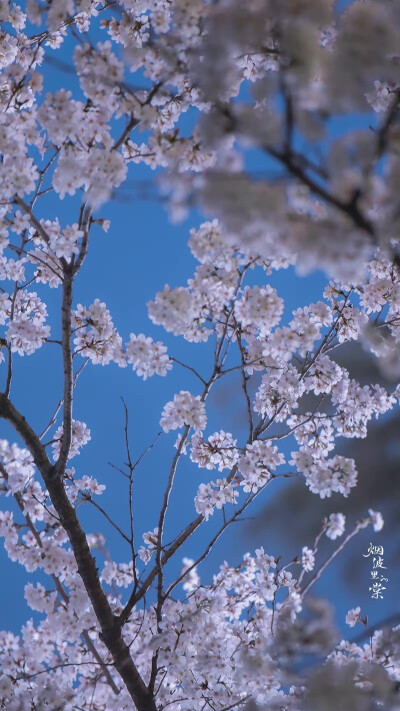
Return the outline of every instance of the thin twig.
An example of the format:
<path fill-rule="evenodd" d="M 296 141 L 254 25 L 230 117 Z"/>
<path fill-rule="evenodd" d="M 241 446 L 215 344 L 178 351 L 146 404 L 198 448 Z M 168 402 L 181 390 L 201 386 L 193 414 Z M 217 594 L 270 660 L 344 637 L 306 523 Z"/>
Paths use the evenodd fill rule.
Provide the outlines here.
<path fill-rule="evenodd" d="M 328 558 L 320 567 L 318 570 L 308 583 L 304 587 L 300 594 L 301 598 L 305 596 L 310 589 L 321 576 L 322 574 L 330 564 L 344 548 L 345 548 L 352 538 L 356 536 L 361 530 L 369 525 L 369 520 L 364 520 L 359 522 L 358 522 L 353 531 L 349 534 L 346 537 L 339 546 Z"/>
<path fill-rule="evenodd" d="M 111 518 L 103 508 L 93 499 L 91 495 L 83 495 L 83 501 L 91 503 L 106 519 L 129 545 L 131 544 L 131 540 L 122 530 Z"/>

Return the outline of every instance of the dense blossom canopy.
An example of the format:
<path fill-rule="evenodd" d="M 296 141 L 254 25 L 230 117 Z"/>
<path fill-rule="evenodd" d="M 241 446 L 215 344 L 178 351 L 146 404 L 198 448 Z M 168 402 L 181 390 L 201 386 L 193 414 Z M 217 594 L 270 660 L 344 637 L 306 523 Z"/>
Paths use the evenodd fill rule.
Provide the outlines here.
<path fill-rule="evenodd" d="M 400 318 L 399 193 L 400 6 L 397 0 L 355 0 L 339 13 L 331 0 L 109 0 L 30 0 L 20 5 L 0 0 L 0 353 L 1 375 L 0 416 L 14 427 L 16 441 L 0 440 L 0 488 L 4 500 L 0 528 L 9 558 L 30 572 L 41 571 L 48 584 L 27 582 L 25 600 L 41 616 L 27 622 L 19 635 L 0 631 L 0 707 L 12 711 L 162 711 L 224 711 L 237 707 L 298 711 L 399 710 L 400 629 L 375 631 L 367 645 L 337 641 L 329 604 L 308 596 L 309 589 L 350 539 L 367 526 L 382 530 L 383 515 L 371 508 L 360 521 L 350 523 L 342 512 L 333 511 L 315 532 L 315 541 L 300 541 L 296 560 L 283 560 L 259 548 L 237 561 L 223 563 L 210 583 L 202 582 L 200 565 L 219 538 L 278 477 L 297 477 L 317 497 L 352 496 L 359 477 L 355 460 L 337 452 L 337 439 L 367 438 L 369 423 L 398 407 L 400 389 L 360 383 L 335 357 L 348 342 L 359 341 L 389 373 L 399 375 Z M 107 516 L 98 499 L 106 486 L 80 470 L 78 455 L 91 438 L 90 425 L 74 418 L 74 389 L 86 364 L 124 366 L 145 380 L 183 366 L 191 370 L 193 388 L 173 392 L 155 421 L 155 431 L 175 432 L 169 472 L 159 472 L 165 494 L 159 515 L 139 542 L 133 531 L 134 469 L 127 436 L 127 471 L 132 522 L 129 536 L 114 524 L 131 551 L 125 562 L 117 564 L 106 551 L 104 535 L 82 531 L 78 508 L 89 501 Z M 164 329 L 169 347 L 143 333 L 118 333 L 111 311 L 94 293 L 92 303 L 77 304 L 72 288 L 90 251 L 91 231 L 113 229 L 100 210 L 125 182 L 137 163 L 156 169 L 173 218 L 180 218 L 195 203 L 208 219 L 190 233 L 189 246 L 198 264 L 186 285 L 165 284 L 148 305 L 149 320 Z M 63 365 L 63 398 L 44 433 L 36 433 L 12 401 L 13 361 L 58 344 Z M 329 276 L 319 300 L 287 314 L 283 298 L 269 281 L 272 274 L 293 266 L 302 274 L 318 267 Z M 209 393 L 231 372 L 237 372 L 247 415 L 247 431 L 229 432 L 222 418 L 215 431 L 209 425 Z M 202 476 L 188 520 L 177 521 L 174 538 L 166 543 L 164 532 L 170 497 L 182 459 Z M 179 577 L 167 577 L 166 566 L 199 527 L 218 517 L 221 523 L 197 560 L 184 557 Z M 46 60 L 57 68 L 64 41 L 76 43 L 70 67 L 80 83 L 48 92 Z M 210 346 L 206 375 L 175 358 L 170 334 Z M 340 115 L 368 117 L 367 129 L 356 126 L 338 137 L 334 127 Z M 324 656 L 325 662 L 304 678 L 293 670 L 305 654 Z M 49 216 L 58 200 L 72 201 L 69 225 Z M 52 339 L 49 314 L 57 308 L 62 340 Z M 347 612 L 348 626 L 366 622 L 359 606 Z M 324 535 L 333 549 L 328 561 L 321 562 L 319 544 Z M 249 168 L 248 149 L 256 149 L 262 174 Z M 181 128 L 185 112 L 192 118 L 193 132 Z M 52 294 L 61 291 L 61 308 Z"/>

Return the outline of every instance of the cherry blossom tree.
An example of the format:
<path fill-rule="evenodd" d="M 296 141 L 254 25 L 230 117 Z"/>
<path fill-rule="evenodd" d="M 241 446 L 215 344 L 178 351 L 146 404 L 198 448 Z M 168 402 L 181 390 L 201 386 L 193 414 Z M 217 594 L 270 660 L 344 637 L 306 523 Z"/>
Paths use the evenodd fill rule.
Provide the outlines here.
<path fill-rule="evenodd" d="M 277 478 L 297 477 L 318 498 L 355 495 L 358 474 L 355 460 L 336 453 L 337 439 L 367 438 L 369 422 L 397 408 L 400 392 L 377 384 L 361 385 L 335 357 L 346 343 L 359 340 L 390 372 L 397 372 L 400 335 L 399 205 L 399 99 L 400 9 L 397 0 L 357 0 L 338 10 L 330 0 L 218 0 L 109 0 L 30 0 L 20 5 L 0 0 L 0 83 L 0 279 L 1 369 L 0 418 L 13 428 L 14 440 L 0 439 L 0 487 L 4 502 L 0 526 L 9 558 L 27 569 L 26 600 L 41 619 L 28 621 L 20 634 L 0 632 L 0 707 L 12 711 L 162 711 L 225 711 L 238 707 L 300 711 L 398 709 L 399 628 L 376 631 L 365 646 L 336 639 L 331 606 L 308 593 L 345 546 L 365 527 L 382 530 L 383 516 L 371 507 L 359 521 L 350 521 L 338 510 L 321 521 L 313 541 L 302 541 L 294 561 L 260 548 L 238 560 L 223 563 L 209 584 L 201 580 L 201 565 L 215 545 Z M 197 204 L 208 220 L 190 231 L 189 247 L 199 266 L 185 285 L 163 285 L 148 306 L 149 320 L 164 329 L 167 345 L 142 333 L 119 333 L 108 308 L 94 293 L 91 303 L 78 304 L 73 293 L 92 249 L 92 232 L 111 227 L 102 210 L 134 172 L 138 163 L 159 171 L 161 188 L 175 219 Z M 113 363 L 126 368 L 132 378 L 166 377 L 174 367 L 190 374 L 192 386 L 172 393 L 155 420 L 153 446 L 172 431 L 170 462 L 160 474 L 163 504 L 145 532 L 134 531 L 135 475 L 142 462 L 131 455 L 127 406 L 125 428 L 127 494 L 130 514 L 129 531 L 108 516 L 104 485 L 71 462 L 91 439 L 90 425 L 75 418 L 74 396 L 86 368 Z M 29 355 L 57 346 L 61 357 L 63 396 L 43 432 L 37 431 L 13 400 L 14 364 L 20 358 L 29 372 Z M 286 316 L 284 300 L 270 281 L 271 274 L 293 266 L 301 273 L 322 267 L 328 279 L 320 299 Z M 209 428 L 209 394 L 235 372 L 247 417 L 246 431 L 228 432 L 223 419 L 215 432 Z M 172 540 L 165 535 L 172 491 L 186 485 L 179 475 L 185 461 L 201 479 L 191 512 L 176 521 Z M 79 508 L 90 503 L 114 527 L 129 554 L 121 564 L 108 555 L 104 533 L 83 530 Z M 195 345 L 208 342 L 209 359 L 201 370 L 174 357 L 174 336 Z M 201 527 L 205 544 L 198 558 L 183 557 L 182 550 Z M 295 661 L 307 654 L 324 656 L 324 663 L 301 676 Z M 51 206 L 70 200 L 70 222 L 52 218 Z M 346 615 L 349 627 L 368 622 L 357 606 Z M 260 174 L 248 166 L 249 147 L 265 162 Z M 59 69 L 60 89 L 48 91 L 50 66 Z M 353 127 L 338 138 L 335 124 L 345 114 Z M 326 537 L 332 541 L 330 557 L 321 560 L 320 543 Z M 181 124 L 187 111 L 195 126 L 188 137 Z M 75 43 L 72 61 L 65 62 L 64 42 Z M 61 338 L 52 338 L 52 317 L 58 321 Z M 181 572 L 173 576 L 168 563 L 178 558 Z M 34 571 L 42 572 L 44 584 L 28 581 Z M 63 68 L 73 72 L 75 82 L 68 83 Z"/>

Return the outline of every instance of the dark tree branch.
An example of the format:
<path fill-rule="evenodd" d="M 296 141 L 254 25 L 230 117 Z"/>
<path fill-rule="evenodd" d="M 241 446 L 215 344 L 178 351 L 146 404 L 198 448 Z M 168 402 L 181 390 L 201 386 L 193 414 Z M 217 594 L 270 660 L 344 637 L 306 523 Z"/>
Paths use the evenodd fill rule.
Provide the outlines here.
<path fill-rule="evenodd" d="M 129 648 L 122 638 L 120 625 L 109 604 L 101 585 L 95 560 L 92 555 L 83 529 L 75 511 L 66 494 L 62 478 L 55 475 L 55 468 L 48 458 L 45 448 L 24 417 L 4 394 L 0 392 L 0 416 L 12 424 L 25 443 L 32 455 L 35 463 L 42 476 L 50 497 L 59 517 L 60 521 L 70 540 L 78 570 L 92 605 L 101 629 L 101 638 L 111 654 L 116 668 L 124 682 L 135 704 L 139 711 L 158 711 L 155 702 L 139 673 L 130 655 Z"/>
<path fill-rule="evenodd" d="M 62 310 L 62 343 L 64 375 L 63 416 L 63 430 L 60 453 L 55 469 L 56 475 L 61 478 L 64 474 L 68 459 L 72 438 L 73 385 L 73 366 L 72 343 L 72 335 L 71 314 L 73 294 L 73 278 L 70 269 L 64 271 Z"/>
<path fill-rule="evenodd" d="M 87 647 L 101 667 L 108 684 L 115 694 L 117 695 L 121 692 L 116 685 L 107 665 L 102 658 L 90 636 L 87 630 L 83 630 L 82 637 Z M 39 532 L 36 528 L 29 514 L 25 512 L 25 506 L 21 492 L 17 492 L 13 494 L 17 504 L 25 518 L 27 525 L 33 536 L 39 548 L 43 548 L 43 544 Z M 53 580 L 57 590 L 62 600 L 67 604 L 69 603 L 69 596 L 66 591 L 59 578 L 54 574 L 50 574 Z M 0 461 L 0 471 L 4 479 L 8 481 L 8 473 Z M 78 614 L 74 613 L 76 619 Z"/>
<path fill-rule="evenodd" d="M 292 107 L 288 98 L 286 109 L 285 124 L 285 140 L 283 149 L 279 149 L 269 145 L 259 145 L 262 150 L 285 166 L 291 175 L 299 179 L 299 181 L 308 187 L 312 193 L 320 198 L 329 205 L 338 209 L 340 213 L 348 217 L 354 225 L 368 234 L 374 244 L 376 243 L 376 236 L 373 223 L 362 214 L 358 205 L 359 195 L 353 196 L 348 200 L 343 200 L 330 192 L 328 188 L 316 181 L 307 171 L 309 163 L 306 157 L 296 153 L 288 142 L 291 138 L 293 127 L 293 118 Z M 220 110 L 228 122 L 227 132 L 234 132 L 238 129 L 238 122 L 232 110 L 226 105 L 220 105 Z"/>
<path fill-rule="evenodd" d="M 293 152 L 288 150 L 280 151 L 270 146 L 264 146 L 264 150 L 270 155 L 280 162 L 288 169 L 289 173 L 296 177 L 305 185 L 310 189 L 313 194 L 323 199 L 329 205 L 336 208 L 353 222 L 355 226 L 364 231 L 369 235 L 374 244 L 376 241 L 375 229 L 371 221 L 363 215 L 358 206 L 358 199 L 342 200 L 333 194 L 326 188 L 322 185 L 316 182 L 304 169 Z"/>
<path fill-rule="evenodd" d="M 113 146 L 113 150 L 118 150 L 125 142 L 129 137 L 131 132 L 141 121 L 132 116 L 126 127 L 121 135 L 117 140 Z M 143 105 L 148 105 L 159 90 L 162 86 L 162 82 L 157 82 L 153 87 L 149 93 L 146 100 Z"/>

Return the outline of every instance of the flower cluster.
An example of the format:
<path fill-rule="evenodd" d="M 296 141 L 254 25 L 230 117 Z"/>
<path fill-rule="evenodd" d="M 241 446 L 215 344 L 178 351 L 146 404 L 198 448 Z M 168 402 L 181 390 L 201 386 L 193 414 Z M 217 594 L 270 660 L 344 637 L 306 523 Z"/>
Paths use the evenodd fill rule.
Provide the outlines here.
<path fill-rule="evenodd" d="M 231 469 L 240 457 L 236 446 L 237 442 L 233 437 L 231 433 L 227 433 L 222 430 L 211 435 L 205 440 L 198 434 L 193 437 L 191 441 L 191 446 L 190 459 L 200 467 L 208 469 L 214 469 L 217 467 L 220 472 L 227 468 Z"/>
<path fill-rule="evenodd" d="M 75 352 L 90 359 L 93 363 L 98 364 L 105 365 L 113 361 L 117 362 L 121 367 L 127 364 L 123 353 L 122 344 L 122 340 L 116 330 L 112 321 L 111 315 L 105 304 L 97 298 L 94 303 L 88 308 L 79 304 L 77 308 L 73 312 L 73 325 L 75 329 L 75 336 L 74 340 L 75 348 Z"/>
<path fill-rule="evenodd" d="M 185 426 L 191 427 L 200 432 L 205 429 L 207 422 L 206 410 L 205 405 L 200 396 L 195 396 L 187 391 L 182 391 L 174 396 L 174 400 L 167 403 L 163 410 L 160 423 L 165 433 Z"/>
<path fill-rule="evenodd" d="M 197 513 L 201 514 L 207 521 L 214 513 L 215 509 L 222 509 L 225 504 L 230 503 L 235 504 L 239 496 L 239 493 L 236 488 L 235 482 L 231 482 L 226 479 L 218 479 L 207 484 L 200 484 L 195 500 L 195 505 Z"/>
<path fill-rule="evenodd" d="M 289 364 L 285 368 L 278 366 L 277 370 L 274 369 L 263 376 L 261 385 L 257 391 L 254 403 L 254 410 L 265 417 L 273 417 L 278 421 L 284 421 L 292 411 L 298 407 L 298 403 L 305 390 L 305 384 L 295 366 Z"/>
<path fill-rule="evenodd" d="M 47 313 L 46 305 L 41 300 L 36 292 L 29 292 L 24 289 L 17 292 L 16 296 L 13 301 L 3 298 L 2 303 L 2 307 L 5 312 L 6 324 L 8 327 L 5 336 L 6 341 L 10 343 L 11 350 L 21 355 L 30 355 L 40 348 L 50 336 L 51 331 L 50 326 L 45 324 Z"/>
<path fill-rule="evenodd" d="M 69 451 L 69 459 L 71 459 L 80 453 L 81 448 L 87 444 L 91 439 L 90 430 L 84 422 L 74 420 L 72 421 L 71 436 L 71 443 Z M 63 437 L 63 426 L 60 426 L 56 431 L 54 435 L 54 440 L 52 445 L 53 451 L 53 457 L 56 462 L 59 458 Z"/>
<path fill-rule="evenodd" d="M 251 444 L 247 444 L 245 453 L 240 459 L 238 463 L 238 470 L 242 476 L 241 485 L 245 492 L 255 492 L 271 479 L 272 473 L 281 465 L 285 463 L 285 457 L 283 453 L 278 451 L 278 447 L 267 440 L 263 441 L 257 440 Z"/>
<path fill-rule="evenodd" d="M 251 288 L 247 285 L 243 292 L 242 297 L 235 302 L 234 312 L 236 318 L 243 329 L 251 325 L 256 327 L 259 331 L 261 336 L 267 336 L 279 323 L 283 313 L 284 303 L 282 298 L 278 296 L 276 289 L 274 289 L 269 284 L 261 288 L 257 286 Z"/>
<path fill-rule="evenodd" d="M 327 537 L 333 540 L 343 535 L 345 528 L 345 516 L 341 513 L 332 513 L 329 517 L 326 532 Z"/>
<path fill-rule="evenodd" d="M 126 347 L 126 352 L 127 362 L 132 365 L 138 376 L 142 376 L 144 380 L 155 374 L 165 376 L 172 367 L 172 363 L 167 354 L 167 348 L 160 342 L 154 342 L 153 339 L 142 334 L 136 335 L 131 333 L 130 340 Z"/>
<path fill-rule="evenodd" d="M 154 530 L 143 534 L 143 540 L 146 545 L 139 547 L 138 554 L 142 561 L 146 564 L 151 560 L 153 554 L 157 547 L 159 530 L 157 526 Z"/>

